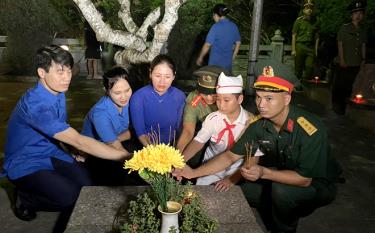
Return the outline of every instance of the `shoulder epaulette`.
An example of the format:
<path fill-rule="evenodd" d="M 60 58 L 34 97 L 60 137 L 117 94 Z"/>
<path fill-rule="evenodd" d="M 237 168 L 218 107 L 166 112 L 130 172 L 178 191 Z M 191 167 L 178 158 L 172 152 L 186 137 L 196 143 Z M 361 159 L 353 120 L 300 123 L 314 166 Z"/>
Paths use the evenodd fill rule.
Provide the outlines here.
<path fill-rule="evenodd" d="M 247 125 L 248 126 L 253 123 L 262 118 L 262 116 L 260 115 L 256 115 L 258 116 L 255 116 L 251 118 L 249 118 Z"/>
<path fill-rule="evenodd" d="M 303 117 L 298 117 L 297 122 L 304 130 L 309 136 L 313 135 L 317 130 L 317 128 L 305 118 Z"/>
<path fill-rule="evenodd" d="M 195 108 L 195 106 L 196 108 L 201 101 L 202 103 L 205 107 L 205 102 L 202 96 L 198 95 L 191 101 L 190 105 L 191 103 L 191 106 Z"/>

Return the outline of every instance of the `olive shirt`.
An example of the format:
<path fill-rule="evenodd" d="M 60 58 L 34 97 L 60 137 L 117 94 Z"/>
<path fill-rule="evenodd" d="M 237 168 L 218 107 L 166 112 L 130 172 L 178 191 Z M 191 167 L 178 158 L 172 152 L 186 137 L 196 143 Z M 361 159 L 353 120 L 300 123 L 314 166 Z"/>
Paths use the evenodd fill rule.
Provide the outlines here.
<path fill-rule="evenodd" d="M 196 90 L 189 93 L 189 94 L 185 101 L 186 102 L 184 110 L 183 121 L 183 122 L 187 122 L 192 123 L 202 122 L 205 120 L 206 116 L 212 112 L 217 111 L 217 107 L 216 104 L 208 105 L 209 104 L 204 104 L 204 100 L 203 99 L 200 101 L 196 102 L 199 95 L 199 92 Z M 197 103 L 195 107 L 195 103 L 194 105 L 193 101 Z"/>
<path fill-rule="evenodd" d="M 314 45 L 315 37 L 318 32 L 318 28 L 317 25 L 316 20 L 307 20 L 302 16 L 295 20 L 293 27 L 292 32 L 296 34 L 296 42 L 298 43 L 302 43 L 312 45 Z"/>
<path fill-rule="evenodd" d="M 294 170 L 303 177 L 316 178 L 321 178 L 332 181 L 336 179 L 341 171 L 336 161 L 330 155 L 326 129 L 323 123 L 314 115 L 294 106 L 290 106 L 288 117 L 279 133 L 275 129 L 271 121 L 267 119 L 261 118 L 250 125 L 239 140 L 230 151 L 235 154 L 244 156 L 246 153 L 245 144 L 254 142 L 253 152 L 259 148 L 264 154 L 260 159 L 260 165 L 268 167 L 275 167 L 280 170 Z"/>
<path fill-rule="evenodd" d="M 341 26 L 337 36 L 338 41 L 343 43 L 343 54 L 345 63 L 349 66 L 359 66 L 363 60 L 362 53 L 362 45 L 367 42 L 367 35 L 365 27 L 361 24 L 356 28 L 353 23 L 349 23 Z"/>

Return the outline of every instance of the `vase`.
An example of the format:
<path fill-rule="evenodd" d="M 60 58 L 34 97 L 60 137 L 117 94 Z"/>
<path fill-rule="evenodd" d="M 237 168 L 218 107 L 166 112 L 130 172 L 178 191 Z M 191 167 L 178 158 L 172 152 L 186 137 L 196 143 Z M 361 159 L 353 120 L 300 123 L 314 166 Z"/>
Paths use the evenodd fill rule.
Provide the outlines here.
<path fill-rule="evenodd" d="M 163 233 L 169 233 L 170 228 L 173 226 L 177 233 L 179 232 L 178 215 L 181 210 L 182 210 L 182 206 L 180 203 L 172 201 L 168 201 L 167 204 L 167 209 L 169 209 L 165 212 L 164 212 L 159 204 L 158 208 L 159 212 L 160 212 L 162 217 L 161 222 L 161 228 L 160 232 Z"/>

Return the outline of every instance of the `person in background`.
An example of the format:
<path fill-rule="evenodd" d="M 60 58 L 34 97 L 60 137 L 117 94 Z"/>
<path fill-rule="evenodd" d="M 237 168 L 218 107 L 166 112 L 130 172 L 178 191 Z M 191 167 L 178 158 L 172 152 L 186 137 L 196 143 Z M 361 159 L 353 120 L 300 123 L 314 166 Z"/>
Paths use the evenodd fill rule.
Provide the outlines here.
<path fill-rule="evenodd" d="M 185 101 L 186 102 L 184 110 L 183 119 L 183 127 L 182 132 L 178 140 L 176 148 L 183 151 L 187 144 L 194 138 L 195 132 L 199 130 L 201 125 L 200 125 L 205 119 L 208 114 L 217 110 L 216 99 L 216 87 L 218 75 L 222 72 L 228 75 L 228 71 L 220 67 L 216 66 L 204 66 L 194 72 L 193 75 L 197 77 L 197 87 L 195 91 L 190 92 L 188 96 Z"/>
<path fill-rule="evenodd" d="M 230 11 L 224 4 L 216 4 L 213 9 L 213 18 L 215 23 L 210 29 L 206 38 L 206 40 L 197 59 L 196 63 L 198 66 L 202 66 L 204 57 L 209 53 L 209 58 L 208 65 L 214 65 L 219 66 L 231 72 L 232 70 L 232 63 L 238 53 L 240 47 L 241 41 L 240 34 L 238 28 L 235 23 L 229 20 L 226 16 Z"/>
<path fill-rule="evenodd" d="M 85 57 L 87 61 L 87 68 L 88 74 L 87 79 L 99 79 L 103 78 L 99 75 L 99 68 L 101 57 L 101 43 L 97 40 L 95 32 L 87 21 L 85 21 L 84 32 L 84 36 L 86 48 L 85 53 Z"/>
<path fill-rule="evenodd" d="M 193 157 L 198 151 L 202 149 L 206 142 L 209 141 L 209 145 L 205 152 L 203 162 L 206 162 L 212 159 L 217 155 L 231 148 L 237 140 L 247 124 L 248 120 L 253 118 L 253 115 L 242 108 L 241 104 L 244 98 L 242 93 L 243 85 L 242 75 L 235 77 L 231 76 L 227 76 L 223 73 L 221 73 L 218 79 L 218 84 L 216 89 L 217 95 L 217 102 L 218 110 L 208 115 L 202 125 L 201 129 L 196 136 L 193 141 L 191 141 L 183 152 L 184 157 L 186 161 Z M 216 190 L 225 191 L 234 185 L 241 179 L 241 175 L 238 169 L 242 164 L 243 160 L 241 159 L 237 161 L 237 162 L 221 171 L 211 175 L 200 177 L 197 180 L 196 185 L 208 185 L 215 184 Z"/>
<path fill-rule="evenodd" d="M 181 130 L 183 111 L 185 103 L 185 95 L 182 91 L 175 87 L 171 86 L 176 74 L 176 69 L 175 64 L 169 56 L 165 55 L 157 55 L 151 63 L 149 72 L 150 74 L 151 84 L 148 85 L 136 91 L 133 95 L 130 102 L 130 109 L 131 121 L 137 136 L 142 145 L 145 146 L 156 143 L 161 143 L 170 144 L 174 146 Z"/>
<path fill-rule="evenodd" d="M 17 191 L 17 196 L 14 210 L 15 214 L 19 219 L 27 221 L 33 220 L 36 216 L 36 211 L 61 211 L 65 216 L 65 220 L 69 219 L 70 212 L 73 208 L 82 186 L 91 185 L 92 181 L 86 169 L 69 154 L 62 149 L 61 143 L 65 143 L 74 147 L 79 150 L 104 159 L 117 160 L 123 160 L 131 155 L 125 150 L 116 149 L 93 139 L 80 134 L 67 123 L 66 101 L 65 94 L 69 87 L 72 77 L 73 57 L 69 52 L 56 45 L 51 45 L 38 49 L 35 60 L 39 82 L 21 97 L 9 118 L 7 132 L 4 157 L 3 172 L 15 186 Z"/>
<path fill-rule="evenodd" d="M 363 22 L 365 7 L 365 3 L 361 1 L 353 1 L 348 7 L 348 9 L 351 13 L 351 22 L 347 24 L 342 25 L 337 35 L 339 66 L 333 81 L 332 94 L 332 105 L 334 111 L 338 114 L 345 114 L 347 100 L 351 94 L 353 84 L 360 69 L 361 64 L 365 62 L 366 58 L 366 48 L 367 36 L 366 29 L 362 22 Z"/>
<path fill-rule="evenodd" d="M 314 5 L 311 0 L 308 0 L 304 5 L 303 11 L 303 15 L 297 18 L 294 23 L 292 31 L 292 53 L 295 57 L 295 73 L 300 81 L 313 79 L 314 73 L 314 69 L 315 61 L 317 54 L 319 41 L 317 21 L 314 15 Z M 298 89 L 301 90 L 302 86 Z"/>
<path fill-rule="evenodd" d="M 123 68 L 119 67 L 115 67 L 107 71 L 103 76 L 103 83 L 105 90 L 105 94 L 91 109 L 85 117 L 81 134 L 91 137 L 119 150 L 126 151 L 131 151 L 129 145 L 125 146 L 125 142 L 129 141 L 131 134 L 129 128 L 129 103 L 132 93 L 132 89 L 128 72 Z M 121 162 L 102 159 L 90 156 L 85 161 L 96 186 L 97 185 L 108 185 L 112 186 L 125 184 L 127 176 L 125 171 Z"/>
<path fill-rule="evenodd" d="M 264 60 L 256 62 L 255 71 L 257 79 L 253 86 L 256 91 L 256 104 L 259 111 L 259 117 L 248 126 L 240 138 L 232 148 L 219 155 L 196 169 L 192 169 L 186 166 L 182 169 L 173 171 L 173 176 L 190 178 L 206 176 L 225 169 L 237 161 L 245 157 L 250 157 L 250 162 L 241 167 L 241 174 L 246 180 L 241 187 L 250 205 L 258 210 L 267 228 L 272 232 L 296 232 L 298 221 L 300 217 L 310 214 L 317 208 L 328 204 L 334 200 L 336 193 L 335 181 L 342 170 L 335 159 L 331 156 L 326 129 L 323 123 L 315 115 L 290 104 L 294 85 L 298 80 L 291 69 L 273 60 Z"/>

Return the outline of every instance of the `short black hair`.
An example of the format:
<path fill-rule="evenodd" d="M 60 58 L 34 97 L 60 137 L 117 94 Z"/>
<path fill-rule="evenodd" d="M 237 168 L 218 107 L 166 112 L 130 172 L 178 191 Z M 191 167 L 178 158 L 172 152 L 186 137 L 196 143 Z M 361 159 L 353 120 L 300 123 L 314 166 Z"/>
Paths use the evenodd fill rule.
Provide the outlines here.
<path fill-rule="evenodd" d="M 212 8 L 213 13 L 219 15 L 220 17 L 225 16 L 230 12 L 230 11 L 225 4 L 218 4 L 216 5 L 215 5 L 213 9 Z"/>
<path fill-rule="evenodd" d="M 130 80 L 129 78 L 129 74 L 127 70 L 123 68 L 118 66 L 119 67 L 115 67 L 107 71 L 103 76 L 103 87 L 104 85 L 106 95 L 109 95 L 109 92 L 118 80 L 122 79 L 126 80 L 129 84 L 130 88 L 131 86 Z"/>
<path fill-rule="evenodd" d="M 73 68 L 74 62 L 74 60 L 70 52 L 64 49 L 57 45 L 50 45 L 38 49 L 37 52 L 35 60 L 36 68 L 36 69 L 41 68 L 48 72 L 52 64 L 52 61 L 57 64 L 67 66 L 70 68 Z"/>

